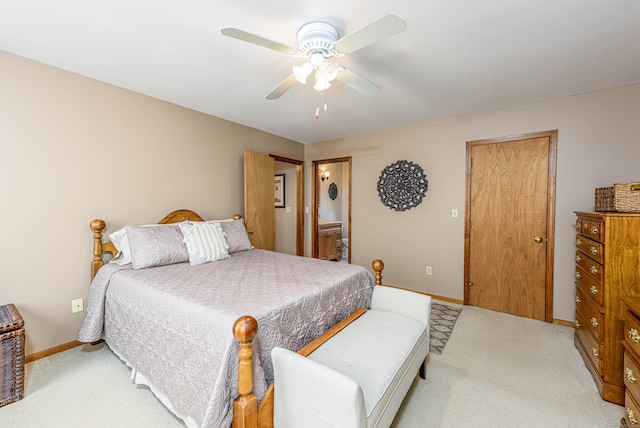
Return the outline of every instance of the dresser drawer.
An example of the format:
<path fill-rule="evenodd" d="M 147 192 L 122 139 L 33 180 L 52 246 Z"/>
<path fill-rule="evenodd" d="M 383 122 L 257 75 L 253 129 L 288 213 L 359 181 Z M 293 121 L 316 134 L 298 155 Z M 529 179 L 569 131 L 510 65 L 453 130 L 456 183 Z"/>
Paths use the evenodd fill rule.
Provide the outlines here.
<path fill-rule="evenodd" d="M 602 357 L 602 347 L 599 341 L 596 340 L 587 326 L 587 323 L 580 313 L 576 311 L 576 320 L 575 329 L 577 337 L 582 345 L 591 361 L 598 371 L 600 373 L 602 373 L 601 363 Z"/>
<path fill-rule="evenodd" d="M 581 251 L 576 251 L 576 255 L 575 259 L 577 265 L 583 268 L 596 282 L 601 283 L 603 276 L 603 268 L 601 264 L 596 262 L 592 258 L 586 257 Z"/>
<path fill-rule="evenodd" d="M 575 272 L 576 284 L 581 287 L 596 301 L 598 305 L 602 306 L 604 301 L 604 286 L 602 282 L 595 281 L 589 273 L 579 266 L 577 264 L 575 267 Z"/>
<path fill-rule="evenodd" d="M 591 220 L 589 223 L 588 233 L 583 233 L 596 241 L 604 243 L 605 241 L 603 222 L 601 221 Z"/>
<path fill-rule="evenodd" d="M 628 390 L 625 393 L 625 418 L 628 425 L 634 425 L 640 423 L 640 411 L 638 406 L 631 394 L 630 394 Z"/>
<path fill-rule="evenodd" d="M 576 238 L 576 248 L 596 261 L 602 264 L 603 260 L 604 245 L 600 243 L 593 240 L 582 235 L 578 235 Z"/>
<path fill-rule="evenodd" d="M 581 234 L 596 241 L 603 242 L 605 241 L 604 236 L 604 229 L 602 220 L 595 219 L 591 219 L 579 218 L 576 223 L 576 231 Z"/>
<path fill-rule="evenodd" d="M 586 294 L 582 287 L 576 287 L 576 310 L 582 317 L 586 323 L 583 327 L 590 330 L 597 340 L 603 343 L 604 337 L 604 316 L 594 305 L 591 300 Z"/>
<path fill-rule="evenodd" d="M 640 322 L 631 312 L 627 311 L 624 320 L 624 340 L 629 346 L 635 354 L 640 355 Z"/>
<path fill-rule="evenodd" d="M 638 364 L 632 356 L 628 352 L 624 352 L 624 363 L 623 365 L 624 369 L 623 373 L 625 386 L 630 393 L 635 397 L 640 397 L 640 368 Z"/>

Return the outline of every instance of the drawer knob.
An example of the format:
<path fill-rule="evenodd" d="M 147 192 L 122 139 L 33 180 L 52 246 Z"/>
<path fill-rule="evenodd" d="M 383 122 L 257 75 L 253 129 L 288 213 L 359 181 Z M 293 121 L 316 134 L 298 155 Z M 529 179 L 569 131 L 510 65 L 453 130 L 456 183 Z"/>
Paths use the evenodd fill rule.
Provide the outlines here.
<path fill-rule="evenodd" d="M 581 258 L 580 255 L 576 255 L 576 262 L 579 263 L 581 262 Z"/>
<path fill-rule="evenodd" d="M 576 225 L 576 230 L 579 231 L 581 230 L 581 222 L 577 222 Z"/>
<path fill-rule="evenodd" d="M 590 292 L 595 295 L 598 293 L 598 290 L 596 286 L 591 286 L 590 288 Z"/>
<path fill-rule="evenodd" d="M 592 348 L 591 351 L 592 356 L 597 359 L 599 356 L 599 355 L 596 348 Z"/>
<path fill-rule="evenodd" d="M 590 321 L 592 326 L 595 328 L 597 328 L 599 324 L 598 323 L 595 317 L 592 317 Z"/>
<path fill-rule="evenodd" d="M 596 247 L 590 247 L 590 251 L 592 255 L 596 256 L 598 254 L 597 249 Z"/>
<path fill-rule="evenodd" d="M 629 383 L 635 383 L 637 380 L 634 375 L 633 372 L 630 368 L 626 367 L 624 370 L 624 375 L 626 379 Z"/>
<path fill-rule="evenodd" d="M 581 327 L 577 319 L 576 321 L 575 319 L 574 324 L 575 329 L 579 329 Z"/>
<path fill-rule="evenodd" d="M 635 343 L 636 343 L 640 342 L 640 334 L 638 334 L 638 332 L 635 328 L 631 328 L 628 332 L 629 338 Z"/>
<path fill-rule="evenodd" d="M 581 246 L 581 242 L 580 239 L 577 239 L 576 242 L 576 246 L 579 247 Z"/>
<path fill-rule="evenodd" d="M 627 418 L 631 423 L 632 424 L 637 424 L 638 422 L 634 415 L 633 411 L 628 407 L 625 408 L 625 413 L 627 417 Z"/>
<path fill-rule="evenodd" d="M 598 269 L 596 267 L 592 265 L 590 268 L 590 273 L 594 275 L 597 275 L 598 273 Z"/>
<path fill-rule="evenodd" d="M 591 229 L 592 236 L 593 235 L 598 235 L 599 232 L 597 227 L 593 226 Z"/>
<path fill-rule="evenodd" d="M 581 274 L 577 271 L 576 270 L 575 277 L 576 279 L 580 279 L 581 278 Z"/>
<path fill-rule="evenodd" d="M 575 300 L 576 304 L 580 304 L 581 302 L 581 300 L 578 295 L 577 297 L 576 295 Z"/>

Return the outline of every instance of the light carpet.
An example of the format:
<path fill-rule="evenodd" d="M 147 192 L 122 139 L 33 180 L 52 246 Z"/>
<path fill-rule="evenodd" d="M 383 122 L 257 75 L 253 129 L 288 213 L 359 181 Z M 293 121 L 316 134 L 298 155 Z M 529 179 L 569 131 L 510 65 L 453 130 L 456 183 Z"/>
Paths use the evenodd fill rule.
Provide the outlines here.
<path fill-rule="evenodd" d="M 618 428 L 623 408 L 600 399 L 596 386 L 573 343 L 573 329 L 472 307 L 464 307 L 442 355 L 430 353 L 427 366 L 427 380 L 416 378 L 393 424 L 393 428 L 448 427 L 527 428 L 549 427 L 568 428 Z M 131 384 L 129 369 L 104 345 L 87 345 L 26 364 L 26 398 L 0 409 L 0 427 L 23 428 L 179 428 L 185 426 L 161 404 L 146 387 Z"/>

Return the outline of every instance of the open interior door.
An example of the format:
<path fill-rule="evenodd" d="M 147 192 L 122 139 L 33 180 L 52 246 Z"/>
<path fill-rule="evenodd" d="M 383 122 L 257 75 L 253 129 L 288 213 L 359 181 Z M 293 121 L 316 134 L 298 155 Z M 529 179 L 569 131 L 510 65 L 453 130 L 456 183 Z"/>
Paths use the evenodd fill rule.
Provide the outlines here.
<path fill-rule="evenodd" d="M 275 162 L 272 157 L 258 153 L 244 150 L 244 213 L 245 223 L 251 244 L 256 248 L 275 251 L 275 222 L 274 189 Z"/>

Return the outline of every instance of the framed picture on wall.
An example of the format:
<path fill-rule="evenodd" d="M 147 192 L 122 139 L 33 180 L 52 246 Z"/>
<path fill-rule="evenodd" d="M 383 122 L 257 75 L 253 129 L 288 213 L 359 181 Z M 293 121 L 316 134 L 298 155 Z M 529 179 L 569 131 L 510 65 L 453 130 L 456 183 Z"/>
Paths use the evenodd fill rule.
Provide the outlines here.
<path fill-rule="evenodd" d="M 274 177 L 274 204 L 275 208 L 285 208 L 285 191 L 286 179 L 285 174 L 276 174 Z"/>

